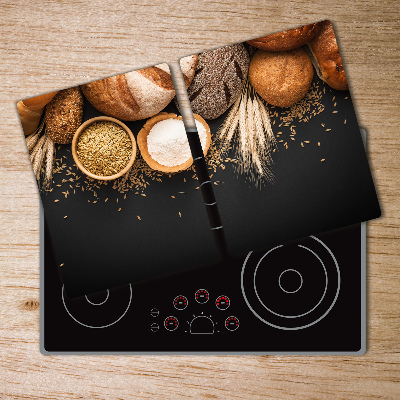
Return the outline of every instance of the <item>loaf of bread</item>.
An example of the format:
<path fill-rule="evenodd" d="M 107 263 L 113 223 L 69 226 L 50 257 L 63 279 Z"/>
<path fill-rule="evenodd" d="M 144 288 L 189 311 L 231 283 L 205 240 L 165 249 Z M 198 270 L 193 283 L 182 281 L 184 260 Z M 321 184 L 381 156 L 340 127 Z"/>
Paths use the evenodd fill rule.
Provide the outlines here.
<path fill-rule="evenodd" d="M 316 23 L 308 25 L 281 32 L 251 40 L 247 42 L 251 45 L 263 50 L 272 51 L 285 51 L 294 49 L 299 47 L 303 45 L 310 40 L 320 31 L 321 27 L 321 23 Z"/>
<path fill-rule="evenodd" d="M 109 116 L 127 121 L 133 121 L 151 117 L 159 113 L 168 105 L 175 95 L 175 91 L 172 80 L 169 68 L 167 64 L 162 64 L 115 76 L 90 83 L 81 86 L 83 93 L 88 100 L 96 109 Z M 182 59 L 180 63 L 187 88 L 193 79 L 197 63 L 197 55 L 193 55 Z"/>
<path fill-rule="evenodd" d="M 261 50 L 257 50 L 251 61 L 249 69 L 249 81 L 259 95 L 268 103 L 275 106 L 284 107 L 289 107 L 304 97 L 310 87 L 313 77 L 313 67 L 310 59 L 302 48 L 299 48 L 284 52 L 273 52 Z"/>
<path fill-rule="evenodd" d="M 17 107 L 23 130 L 25 135 L 29 135 L 33 133 L 38 127 L 44 108 L 52 99 L 57 93 L 57 92 L 50 93 L 38 96 L 21 101 L 17 102 Z"/>
<path fill-rule="evenodd" d="M 206 119 L 215 119 L 226 111 L 236 100 L 240 94 L 245 80 L 247 76 L 250 59 L 247 51 L 243 44 L 235 44 L 199 54 L 198 64 L 194 78 L 188 90 L 189 99 L 193 112 Z"/>
<path fill-rule="evenodd" d="M 44 119 L 46 126 L 46 133 L 55 143 L 62 144 L 71 143 L 74 135 L 76 131 L 82 123 L 83 111 L 83 97 L 79 87 L 73 87 L 61 91 L 48 103 L 45 110 Z"/>
<path fill-rule="evenodd" d="M 348 86 L 340 54 L 333 27 L 330 21 L 324 21 L 321 23 L 321 31 L 309 42 L 307 44 L 316 62 L 314 64 L 321 79 L 322 79 L 331 87 L 338 90 L 347 90 Z"/>

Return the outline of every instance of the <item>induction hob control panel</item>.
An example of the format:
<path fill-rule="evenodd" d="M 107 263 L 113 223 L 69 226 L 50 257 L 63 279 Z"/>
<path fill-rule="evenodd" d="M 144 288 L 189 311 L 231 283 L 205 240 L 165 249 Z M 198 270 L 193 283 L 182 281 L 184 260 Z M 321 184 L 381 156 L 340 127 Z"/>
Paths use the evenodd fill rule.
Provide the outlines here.
<path fill-rule="evenodd" d="M 223 333 L 233 332 L 238 329 L 240 324 L 239 319 L 236 315 L 232 315 L 231 309 L 227 311 L 231 304 L 229 297 L 225 294 L 219 294 L 212 298 L 209 291 L 203 288 L 199 288 L 194 293 L 180 294 L 166 302 L 172 306 L 163 307 L 165 311 L 160 313 L 160 306 L 155 306 L 149 310 L 150 319 L 149 323 L 150 331 L 154 333 L 165 333 L 169 332 L 182 333 L 196 335 L 209 335 Z"/>

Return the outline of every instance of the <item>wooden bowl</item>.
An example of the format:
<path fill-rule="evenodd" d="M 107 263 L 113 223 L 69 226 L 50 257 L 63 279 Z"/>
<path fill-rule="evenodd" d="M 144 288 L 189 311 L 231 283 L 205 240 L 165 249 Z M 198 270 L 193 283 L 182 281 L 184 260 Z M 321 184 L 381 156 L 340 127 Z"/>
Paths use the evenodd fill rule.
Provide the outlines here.
<path fill-rule="evenodd" d="M 171 167 L 165 166 L 159 163 L 152 158 L 148 150 L 147 139 L 150 131 L 155 124 L 163 120 L 170 119 L 175 119 L 182 120 L 182 117 L 172 113 L 162 112 L 151 118 L 150 118 L 139 132 L 137 138 L 137 143 L 143 158 L 149 166 L 151 168 L 160 172 L 167 173 L 176 173 L 188 169 L 193 163 L 193 157 L 190 157 L 185 163 Z M 203 151 L 205 157 L 211 144 L 211 134 L 210 129 L 207 123 L 200 115 L 194 114 L 194 118 L 201 123 L 206 128 L 207 138 L 205 147 Z"/>
<path fill-rule="evenodd" d="M 137 150 L 136 142 L 133 134 L 129 128 L 125 124 L 118 120 L 112 117 L 100 116 L 88 120 L 81 125 L 78 129 L 74 135 L 72 142 L 72 154 L 75 162 L 79 169 L 88 176 L 95 179 L 107 181 L 108 180 L 114 180 L 122 176 L 129 171 L 135 161 Z M 108 176 L 102 176 L 96 175 L 87 170 L 80 161 L 77 152 L 77 146 L 78 140 L 82 132 L 90 125 L 95 122 L 100 122 L 103 121 L 108 121 L 113 122 L 119 125 L 126 131 L 129 136 L 131 140 L 132 146 L 132 154 L 130 159 L 126 166 L 121 171 L 116 174 Z"/>

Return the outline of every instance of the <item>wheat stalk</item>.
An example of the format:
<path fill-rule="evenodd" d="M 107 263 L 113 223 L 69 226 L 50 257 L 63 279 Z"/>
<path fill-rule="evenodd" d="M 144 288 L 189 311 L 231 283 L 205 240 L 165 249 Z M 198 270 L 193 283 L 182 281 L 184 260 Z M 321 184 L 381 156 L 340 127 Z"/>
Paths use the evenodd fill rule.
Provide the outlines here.
<path fill-rule="evenodd" d="M 46 135 L 44 135 L 40 137 L 40 138 L 32 149 L 30 156 L 31 160 L 32 164 L 33 163 L 39 150 L 42 149 L 46 139 Z"/>
<path fill-rule="evenodd" d="M 26 138 L 26 142 L 29 153 L 32 150 L 40 136 L 40 134 L 36 132 L 34 132 Z"/>
<path fill-rule="evenodd" d="M 277 144 L 276 139 L 273 133 L 271 123 L 268 112 L 264 105 L 262 100 L 257 96 L 257 99 L 259 106 L 261 116 L 265 130 L 266 135 L 266 140 L 268 149 L 270 149 L 275 148 Z"/>
<path fill-rule="evenodd" d="M 36 130 L 26 138 L 26 142 L 28 149 L 29 153 L 31 151 L 37 142 L 37 141 L 39 138 L 44 126 L 44 118 L 43 118 L 40 123 Z"/>
<path fill-rule="evenodd" d="M 256 186 L 261 185 L 264 180 L 273 181 L 274 177 L 270 167 L 272 164 L 272 148 L 276 146 L 276 140 L 273 133 L 268 111 L 266 106 L 247 79 L 243 86 L 241 94 L 235 102 L 228 114 L 224 122 L 218 130 L 216 137 L 216 149 L 213 154 L 213 158 L 222 158 L 231 147 L 231 143 L 237 133 L 237 138 L 236 157 L 238 161 L 236 165 L 237 171 L 248 176 L 250 180 L 256 183 Z"/>
<path fill-rule="evenodd" d="M 53 168 L 55 149 L 55 145 L 53 141 L 49 136 L 46 142 L 47 142 L 47 146 L 46 157 L 45 166 L 44 187 L 47 189 L 49 189 L 51 185 L 53 173 Z"/>
<path fill-rule="evenodd" d="M 39 148 L 35 155 L 35 157 L 33 163 L 33 170 L 37 180 L 38 181 L 40 180 L 40 176 L 42 168 L 44 156 L 45 156 L 48 144 L 46 135 L 43 135 L 44 141 L 44 142 L 43 146 Z"/>
<path fill-rule="evenodd" d="M 217 137 L 221 142 L 224 138 L 228 139 L 229 136 L 231 131 L 236 129 L 238 121 L 237 116 L 238 111 L 240 103 L 240 95 L 232 107 L 227 117 L 224 122 L 218 130 L 217 133 Z"/>

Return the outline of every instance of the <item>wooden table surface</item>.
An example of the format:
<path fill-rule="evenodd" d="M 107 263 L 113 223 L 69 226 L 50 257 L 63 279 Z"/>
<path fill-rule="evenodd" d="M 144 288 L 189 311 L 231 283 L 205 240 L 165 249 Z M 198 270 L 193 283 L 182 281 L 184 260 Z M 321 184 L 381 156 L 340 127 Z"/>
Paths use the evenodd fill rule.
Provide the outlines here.
<path fill-rule="evenodd" d="M 2 120 L 0 130 L 0 399 L 128 399 L 135 398 L 258 399 L 400 399 L 400 245 L 399 134 L 400 98 L 400 9 L 398 0 L 293 2 L 270 2 L 251 0 L 153 1 L 98 0 L 91 3 L 78 0 L 33 2 L 0 0 L 0 103 Z M 368 232 L 368 352 L 362 356 L 289 356 L 42 356 L 39 351 L 39 196 L 17 116 L 16 100 L 165 61 L 173 61 L 186 54 L 275 32 L 327 18 L 334 22 L 360 124 L 368 129 L 369 157 L 384 216 L 370 223 Z"/>

